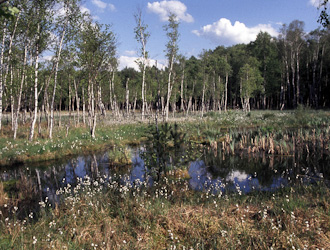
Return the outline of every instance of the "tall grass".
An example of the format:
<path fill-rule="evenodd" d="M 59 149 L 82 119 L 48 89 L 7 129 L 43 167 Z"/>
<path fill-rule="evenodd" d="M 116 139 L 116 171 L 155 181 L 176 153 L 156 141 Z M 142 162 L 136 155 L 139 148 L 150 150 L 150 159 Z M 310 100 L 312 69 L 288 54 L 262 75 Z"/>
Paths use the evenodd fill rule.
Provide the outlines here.
<path fill-rule="evenodd" d="M 315 186 L 290 188 L 273 193 L 256 192 L 247 195 L 200 192 L 193 192 L 188 187 L 188 181 L 177 177 L 173 173 L 168 177 L 164 177 L 152 187 L 148 187 L 148 183 L 123 183 L 115 179 L 108 179 L 104 176 L 94 181 L 88 178 L 80 179 L 76 187 L 68 186 L 57 191 L 61 198 L 61 205 L 52 207 L 46 199 L 40 203 L 40 212 L 36 220 L 34 213 L 22 220 L 18 219 L 16 215 L 20 208 L 3 208 L 10 211 L 11 216 L 5 217 L 0 214 L 0 249 L 147 249 L 312 249 L 321 248 L 328 249 L 330 240 L 329 235 L 330 222 L 329 217 L 329 205 L 330 191 L 321 183 Z"/>

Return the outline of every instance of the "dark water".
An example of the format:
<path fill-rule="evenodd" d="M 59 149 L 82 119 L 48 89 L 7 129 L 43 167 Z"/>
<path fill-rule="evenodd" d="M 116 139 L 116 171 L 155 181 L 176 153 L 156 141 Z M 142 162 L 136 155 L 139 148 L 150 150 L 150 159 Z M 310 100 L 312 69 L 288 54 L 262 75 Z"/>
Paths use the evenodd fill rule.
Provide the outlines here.
<path fill-rule="evenodd" d="M 321 180 L 327 182 L 330 180 L 330 159 L 328 155 L 312 156 L 304 156 L 299 158 L 291 156 L 276 156 L 265 154 L 261 154 L 256 156 L 240 155 L 225 155 L 218 152 L 206 151 L 200 158 L 188 163 L 187 167 L 190 178 L 188 180 L 190 188 L 197 191 L 205 191 L 214 193 L 231 191 L 241 193 L 246 193 L 254 190 L 269 191 L 273 191 L 283 187 L 299 184 L 310 184 Z M 73 186 L 77 184 L 79 180 L 83 179 L 87 176 L 92 180 L 102 177 L 105 180 L 116 179 L 123 183 L 134 184 L 143 183 L 150 186 L 154 181 L 152 177 L 148 175 L 149 171 L 146 167 L 139 153 L 144 150 L 142 149 L 131 149 L 132 155 L 132 164 L 128 166 L 114 166 L 109 159 L 109 152 L 84 156 L 80 156 L 60 161 L 54 161 L 28 165 L 7 169 L 0 169 L 0 181 L 7 183 L 12 183 L 13 188 L 8 191 L 13 192 L 19 191 L 15 187 L 15 180 L 20 181 L 24 178 L 24 180 L 32 185 L 34 190 L 40 193 L 40 198 L 47 196 L 51 202 L 58 202 L 58 190 L 63 187 L 69 185 Z"/>

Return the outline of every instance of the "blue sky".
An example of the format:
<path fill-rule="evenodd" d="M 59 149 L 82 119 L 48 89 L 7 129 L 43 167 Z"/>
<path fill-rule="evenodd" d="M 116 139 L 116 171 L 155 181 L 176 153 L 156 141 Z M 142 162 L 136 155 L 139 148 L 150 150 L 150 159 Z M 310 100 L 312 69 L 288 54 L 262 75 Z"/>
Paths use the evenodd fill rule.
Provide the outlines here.
<path fill-rule="evenodd" d="M 319 12 L 317 8 L 320 0 L 185 0 L 177 1 L 115 0 L 85 0 L 81 9 L 89 12 L 95 21 L 112 25 L 112 29 L 118 37 L 118 57 L 120 61 L 120 69 L 126 66 L 136 67 L 135 61 L 137 57 L 138 44 L 134 37 L 135 20 L 133 15 L 139 7 L 142 11 L 144 20 L 148 25 L 150 36 L 147 46 L 152 64 L 156 59 L 159 65 L 166 64 L 164 52 L 167 39 L 163 29 L 169 12 L 175 13 L 180 21 L 179 30 L 180 34 L 179 51 L 187 57 L 196 56 L 204 49 L 213 49 L 220 45 L 228 46 L 240 43 L 248 43 L 253 40 L 260 31 L 266 31 L 276 37 L 282 24 L 287 24 L 296 19 L 305 22 L 305 31 L 308 32 L 320 26 L 317 22 Z"/>

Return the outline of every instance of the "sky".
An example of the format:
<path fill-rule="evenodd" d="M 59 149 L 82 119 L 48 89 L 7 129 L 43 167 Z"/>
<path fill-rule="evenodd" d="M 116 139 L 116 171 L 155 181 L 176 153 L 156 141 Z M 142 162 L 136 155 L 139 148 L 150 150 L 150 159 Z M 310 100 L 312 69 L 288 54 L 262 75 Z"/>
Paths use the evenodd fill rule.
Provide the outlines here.
<path fill-rule="evenodd" d="M 119 59 L 119 69 L 130 67 L 137 69 L 135 61 L 138 57 L 139 44 L 135 39 L 134 29 L 136 25 L 134 15 L 138 9 L 142 10 L 144 22 L 148 25 L 147 30 L 150 34 L 147 44 L 151 65 L 157 61 L 159 67 L 166 64 L 165 47 L 168 40 L 163 27 L 167 22 L 169 13 L 175 13 L 180 22 L 179 29 L 180 36 L 179 43 L 179 53 L 187 57 L 199 55 L 203 49 L 214 49 L 218 46 L 230 46 L 240 43 L 247 43 L 254 41 L 259 31 L 266 31 L 273 36 L 277 37 L 279 30 L 283 24 L 288 24 L 294 20 L 299 20 L 305 22 L 305 32 L 307 33 L 319 27 L 317 21 L 319 14 L 318 6 L 320 0 L 179 0 L 166 1 L 126 0 L 85 0 L 80 9 L 91 14 L 93 20 L 100 23 L 112 25 L 112 31 L 116 34 L 118 42 L 117 55 Z"/>

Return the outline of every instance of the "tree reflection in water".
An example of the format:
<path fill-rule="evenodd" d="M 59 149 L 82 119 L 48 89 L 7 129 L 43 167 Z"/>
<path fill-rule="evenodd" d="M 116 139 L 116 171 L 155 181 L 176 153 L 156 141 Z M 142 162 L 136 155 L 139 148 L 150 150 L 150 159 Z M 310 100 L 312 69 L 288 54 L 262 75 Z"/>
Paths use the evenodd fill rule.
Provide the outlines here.
<path fill-rule="evenodd" d="M 330 160 L 327 155 L 291 156 L 277 156 L 264 154 L 254 155 L 226 155 L 219 149 L 215 150 L 205 146 L 202 150 L 201 156 L 185 164 L 190 178 L 188 182 L 191 189 L 198 191 L 217 192 L 237 192 L 246 193 L 254 190 L 267 191 L 272 191 L 281 187 L 300 183 L 307 184 L 323 179 L 329 180 L 330 172 L 329 168 Z M 56 192 L 61 188 L 68 185 L 75 186 L 78 179 L 83 179 L 87 176 L 92 180 L 101 177 L 105 180 L 117 180 L 121 183 L 129 183 L 133 185 L 139 185 L 146 182 L 149 186 L 153 185 L 154 180 L 149 167 L 145 166 L 141 153 L 146 150 L 146 147 L 132 149 L 132 164 L 125 166 L 114 166 L 109 158 L 109 152 L 77 157 L 56 162 L 43 162 L 36 166 L 27 165 L 0 170 L 0 180 L 3 184 L 5 192 L 22 207 L 26 207 L 30 211 L 33 206 L 37 207 L 39 201 L 47 197 L 51 204 L 59 203 L 59 198 Z M 165 164 L 177 163 L 188 154 L 182 151 L 179 155 L 176 151 L 177 159 L 169 157 L 171 161 Z"/>

